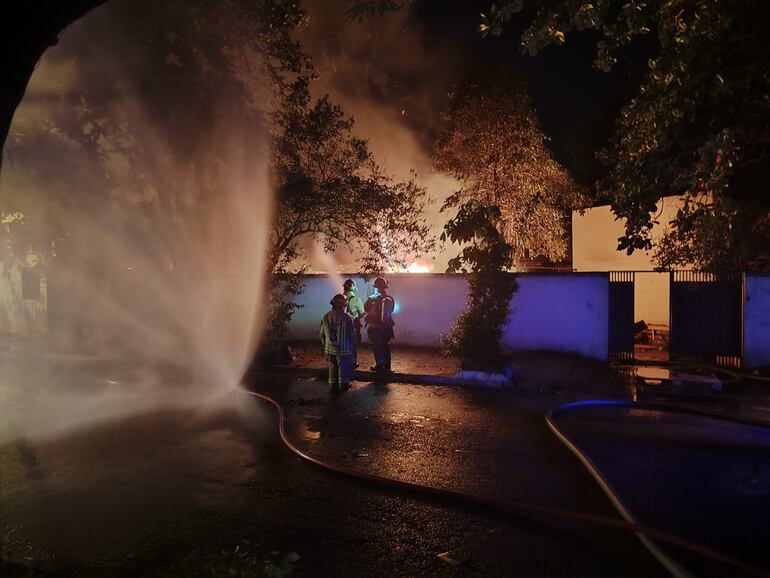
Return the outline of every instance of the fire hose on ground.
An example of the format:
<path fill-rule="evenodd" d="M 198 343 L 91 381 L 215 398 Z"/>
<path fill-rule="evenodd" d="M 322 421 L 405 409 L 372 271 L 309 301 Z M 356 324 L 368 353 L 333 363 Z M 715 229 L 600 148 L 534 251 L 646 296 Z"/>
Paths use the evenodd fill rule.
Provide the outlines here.
<path fill-rule="evenodd" d="M 641 524 L 634 518 L 629 509 L 589 457 L 557 426 L 554 419 L 556 415 L 571 408 L 593 404 L 608 404 L 671 410 L 735 421 L 742 421 L 688 409 L 634 402 L 612 401 L 578 402 L 561 406 L 549 412 L 545 417 L 547 425 L 560 441 L 579 459 L 599 485 L 623 518 L 623 520 L 585 512 L 566 510 L 519 501 L 505 501 L 432 486 L 414 483 L 364 472 L 318 459 L 308 455 L 291 442 L 286 433 L 285 426 L 286 417 L 282 404 L 268 395 L 244 389 L 246 394 L 270 403 L 277 410 L 279 435 L 284 445 L 295 455 L 308 462 L 327 471 L 394 489 L 405 491 L 418 495 L 437 498 L 515 515 L 550 518 L 583 523 L 634 533 L 655 558 L 676 578 L 690 577 L 691 573 L 657 546 L 656 541 L 665 543 L 732 567 L 750 575 L 770 577 L 769 571 L 666 531 Z M 746 419 L 746 423 L 757 424 Z"/>

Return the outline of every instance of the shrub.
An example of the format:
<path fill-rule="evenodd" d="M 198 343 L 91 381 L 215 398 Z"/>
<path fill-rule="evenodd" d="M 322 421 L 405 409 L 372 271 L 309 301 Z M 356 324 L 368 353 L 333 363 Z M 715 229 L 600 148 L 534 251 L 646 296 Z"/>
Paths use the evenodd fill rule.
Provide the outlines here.
<path fill-rule="evenodd" d="M 473 199 L 461 205 L 456 216 L 446 223 L 441 239 L 465 246 L 457 257 L 450 260 L 446 273 L 460 272 L 464 274 L 469 286 L 465 310 L 455 319 L 449 331 L 441 337 L 447 353 L 460 356 L 463 366 L 486 367 L 497 365 L 503 356 L 499 341 L 510 313 L 510 302 L 518 287 L 515 275 L 511 271 L 514 250 L 501 233 L 504 224 L 498 206 L 484 205 Z"/>

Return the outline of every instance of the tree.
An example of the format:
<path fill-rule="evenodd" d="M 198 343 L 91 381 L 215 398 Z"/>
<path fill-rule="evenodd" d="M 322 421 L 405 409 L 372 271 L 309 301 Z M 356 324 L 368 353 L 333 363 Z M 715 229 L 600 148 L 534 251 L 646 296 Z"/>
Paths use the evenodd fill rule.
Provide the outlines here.
<path fill-rule="evenodd" d="M 281 70 L 291 69 L 297 71 L 305 63 L 298 44 L 290 38 L 289 32 L 304 16 L 297 3 L 290 0 L 220 0 L 213 2 L 206 0 L 194 0 L 184 3 L 177 3 L 176 7 L 187 7 L 199 15 L 194 24 L 198 31 L 204 29 L 214 33 L 210 37 L 220 38 L 220 47 L 229 46 L 227 53 L 232 60 L 257 54 L 275 73 L 274 80 L 280 82 Z M 0 89 L 0 150 L 4 145 L 14 112 L 21 101 L 30 78 L 41 57 L 48 48 L 57 44 L 61 33 L 71 24 L 98 6 L 104 4 L 107 0 L 26 0 L 22 2 L 13 1 L 3 8 L 3 17 L 0 21 L 0 51 L 10 57 L 0 60 L 0 75 L 3 79 Z M 154 0 L 143 10 L 135 10 L 130 15 L 136 17 L 137 12 L 150 29 L 175 0 Z M 213 9 L 219 11 L 220 17 L 206 19 L 206 14 L 211 15 Z M 235 15 L 235 19 L 221 17 L 223 12 Z M 238 37 L 239 42 L 228 44 L 227 40 Z M 258 44 L 261 49 L 256 52 L 251 49 Z M 174 38 L 164 37 L 172 42 Z"/>
<path fill-rule="evenodd" d="M 722 266 L 749 267 L 767 258 L 766 224 L 770 201 L 763 185 L 770 173 L 770 99 L 770 45 L 765 41 L 770 19 L 765 0 L 598 0 L 594 2 L 504 0 L 493 5 L 480 24 L 481 33 L 501 34 L 504 24 L 527 7 L 535 16 L 522 38 L 522 50 L 533 55 L 550 44 L 562 45 L 573 30 L 594 30 L 600 32 L 595 67 L 606 71 L 617 64 L 627 46 L 639 38 L 653 37 L 651 56 L 638 94 L 625 106 L 617 120 L 615 137 L 603 155 L 608 167 L 607 175 L 597 183 L 598 193 L 610 196 L 614 213 L 626 222 L 626 231 L 617 248 L 630 252 L 650 248 L 656 201 L 666 195 L 682 195 L 686 200 L 657 254 L 659 265 L 692 264 L 711 270 Z M 697 248 L 702 242 L 716 250 Z M 716 247 L 714 241 L 721 238 L 722 246 Z"/>
<path fill-rule="evenodd" d="M 89 186 L 66 191 L 65 203 L 76 203 L 98 215 L 101 206 L 117 204 L 125 214 L 136 213 L 171 234 L 176 223 L 184 223 L 187 234 L 205 227 L 218 201 L 230 150 L 219 149 L 222 131 L 237 125 L 240 149 L 254 156 L 270 156 L 276 202 L 269 253 L 268 341 L 275 345 L 285 331 L 295 306 L 290 298 L 301 291 L 302 238 L 315 237 L 329 252 L 340 244 L 361 250 L 364 272 L 404 264 L 407 255 L 430 247 L 429 229 L 421 217 L 427 194 L 412 179 L 402 183 L 393 181 L 377 165 L 365 141 L 353 135 L 353 121 L 327 97 L 312 99 L 310 89 L 314 76 L 311 60 L 291 35 L 306 16 L 293 0 L 230 0 L 210 1 L 146 0 L 151 19 L 145 23 L 133 3 L 115 2 L 100 17 L 107 26 L 95 32 L 118 53 L 132 56 L 114 63 L 114 77 L 91 78 L 66 96 L 72 109 L 60 108 L 35 131 L 20 131 L 14 138 L 13 156 L 35 155 L 40 139 L 63 139 L 76 143 L 92 168 Z M 52 212 L 25 213 L 24 229 L 39 231 L 38 248 L 60 259 L 72 239 L 70 222 L 34 226 Z M 7 212 L 16 209 L 6 198 Z M 183 264 L 171 258 L 177 270 Z"/>
<path fill-rule="evenodd" d="M 92 43 L 112 46 L 115 54 L 131 54 L 109 64 L 111 75 L 87 75 L 56 99 L 64 105 L 48 108 L 48 115 L 27 114 L 28 125 L 13 135 L 10 156 L 22 166 L 55 140 L 76 152 L 78 166 L 87 167 L 88 181 L 58 188 L 59 195 L 51 198 L 49 182 L 58 182 L 53 173 L 67 168 L 48 162 L 40 176 L 49 199 L 32 210 L 20 187 L 13 187 L 2 208 L 10 214 L 25 202 L 24 218 L 8 226 L 15 236 L 34 243 L 50 259 L 75 254 L 68 247 L 77 236 L 71 211 L 58 211 L 53 207 L 72 205 L 97 220 L 103 211 L 120 211 L 126 223 L 153 223 L 171 239 L 178 238 L 176 224 L 183 224 L 182 238 L 203 230 L 220 200 L 231 148 L 217 146 L 227 141 L 221 133 L 237 126 L 239 153 L 270 158 L 277 206 L 273 214 L 269 269 L 270 288 L 268 341 L 277 342 L 295 309 L 289 298 L 301 291 L 299 259 L 302 237 L 315 237 L 330 251 L 340 243 L 362 249 L 364 271 L 404 263 L 406 252 L 431 244 L 421 214 L 427 196 L 412 180 L 397 184 L 379 169 L 365 141 L 353 135 L 353 121 L 326 97 L 313 99 L 309 91 L 314 75 L 311 61 L 291 35 L 304 19 L 304 12 L 291 0 L 232 0 L 183 2 L 179 0 L 146 0 L 152 19 L 145 22 L 131 2 L 114 2 L 98 16 L 99 26 L 88 25 Z M 173 263 L 174 271 L 196 266 L 194 252 L 172 258 L 158 247 L 157 259 Z M 96 262 L 92 277 L 113 265 Z M 138 229 L 131 234 L 140 239 L 148 236 Z M 115 263 L 119 274 L 126 263 Z"/>
<path fill-rule="evenodd" d="M 422 214 L 427 198 L 425 190 L 417 185 L 413 178 L 405 182 L 396 182 L 387 176 L 377 164 L 365 140 L 353 135 L 353 118 L 346 117 L 342 108 L 332 103 L 327 95 L 314 101 L 309 94 L 309 79 L 301 78 L 294 83 L 281 108 L 275 114 L 274 176 L 277 199 L 277 217 L 273 231 L 270 259 L 273 272 L 282 271 L 303 254 L 299 242 L 303 236 L 310 236 L 321 242 L 326 251 L 334 251 L 340 244 L 359 249 L 363 272 L 377 272 L 388 266 L 405 266 L 407 258 L 431 248 L 430 232 Z"/>
<path fill-rule="evenodd" d="M 279 346 L 296 306 L 290 298 L 302 292 L 302 284 L 298 274 L 304 271 L 303 239 L 311 238 L 322 244 L 325 251 L 332 252 L 340 245 L 357 250 L 363 272 L 378 272 L 389 266 L 405 266 L 408 257 L 428 251 L 433 243 L 423 212 L 427 199 L 426 191 L 416 184 L 414 177 L 407 182 L 395 182 L 385 174 L 376 162 L 365 140 L 353 135 L 354 121 L 326 96 L 314 101 L 310 95 L 310 76 L 299 76 L 284 94 L 283 105 L 274 115 L 273 187 L 276 193 L 277 208 L 270 240 L 269 262 L 271 286 L 267 337 L 269 350 Z"/>
<path fill-rule="evenodd" d="M 547 140 L 540 127 L 523 78 L 505 69 L 490 73 L 479 81 L 469 81 L 456 87 L 450 94 L 449 107 L 445 116 L 446 130 L 436 144 L 433 160 L 436 167 L 452 174 L 464 183 L 464 187 L 447 200 L 445 207 L 456 206 L 472 199 L 500 208 L 504 224 L 503 233 L 513 248 L 513 262 L 518 263 L 525 259 L 546 259 L 554 263 L 566 258 L 570 210 L 579 206 L 582 201 L 580 190 L 563 167 L 554 160 L 547 147 Z"/>
<path fill-rule="evenodd" d="M 127 346 L 146 346 L 147 335 L 132 339 L 164 322 L 169 326 L 158 348 L 199 340 L 189 328 L 204 316 L 240 332 L 247 325 L 262 275 L 259 236 L 261 213 L 270 214 L 269 202 L 253 207 L 262 194 L 255 173 L 268 162 L 269 146 L 264 122 L 272 103 L 254 90 L 254 76 L 270 87 L 273 70 L 296 74 L 292 52 L 286 52 L 286 66 L 279 66 L 281 37 L 288 38 L 293 12 L 280 14 L 281 1 L 183 2 L 176 0 L 149 0 L 137 9 L 136 2 L 114 1 L 73 28 L 41 66 L 55 72 L 52 62 L 70 62 L 68 80 L 45 91 L 33 90 L 20 108 L 7 149 L 8 169 L 15 163 L 20 170 L 8 173 L 2 208 L 24 205 L 24 221 L 11 227 L 13 237 L 31 242 L 50 268 L 51 322 L 64 334 L 73 330 L 95 335 L 119 335 Z M 241 72 L 242 61 L 226 50 L 229 43 L 254 53 L 251 79 Z M 42 70 L 31 88 L 51 85 Z M 234 340 L 227 355 L 235 354 L 248 340 Z M 239 310 L 242 322 L 232 324 L 229 309 Z M 235 334 L 235 330 L 221 339 L 222 349 Z M 210 308 L 196 307 L 206 294 Z"/>
<path fill-rule="evenodd" d="M 19 117 L 8 148 L 8 155 L 23 167 L 27 157 L 32 161 L 43 147 L 76 149 L 66 169 L 55 162 L 56 154 L 42 169 L 41 181 L 58 182 L 75 167 L 88 166 L 90 170 L 77 186 L 59 188 L 55 197 L 46 183 L 50 208 L 62 204 L 85 207 L 99 203 L 118 203 L 125 209 L 154 215 L 160 228 L 182 220 L 188 226 L 205 217 L 212 203 L 218 203 L 220 175 L 215 174 L 231 150 L 223 150 L 227 131 L 237 126 L 242 148 L 255 157 L 270 155 L 266 126 L 282 92 L 293 77 L 309 73 L 310 64 L 290 34 L 305 16 L 291 0 L 224 0 L 216 1 L 146 0 L 140 11 L 134 2 L 113 1 L 82 30 L 90 35 L 88 49 L 75 42 L 69 44 L 67 57 L 84 66 L 94 67 L 94 57 L 105 65 L 90 45 L 110 46 L 109 74 L 84 74 L 64 92 L 48 96 L 50 101 Z M 62 253 L 60 244 L 66 240 L 68 223 L 50 223 L 32 228 L 41 234 L 36 243 L 40 251 Z M 30 205 L 17 189 L 5 191 L 3 210 L 16 210 L 15 204 Z M 23 209 L 30 225 L 55 213 L 39 202 L 34 215 Z"/>
<path fill-rule="evenodd" d="M 34 70 L 43 53 L 51 46 L 56 44 L 60 33 L 64 28 L 96 6 L 101 4 L 106 0 L 26 0 L 22 2 L 10 2 L 3 9 L 3 16 L 0 20 L 0 53 L 4 55 L 0 62 L 0 77 L 3 81 L 0 85 L 0 152 L 2 152 L 14 113 L 24 94 L 25 89 Z M 3 160 L 0 156 L 0 168 Z"/>
<path fill-rule="evenodd" d="M 297 241 L 304 235 L 316 236 L 329 251 L 339 243 L 359 245 L 364 250 L 363 267 L 365 271 L 402 263 L 406 253 L 426 246 L 428 231 L 420 216 L 427 196 L 413 181 L 394 183 L 376 163 L 365 141 L 353 135 L 353 121 L 326 96 L 314 101 L 309 90 L 315 76 L 310 58 L 290 35 L 306 18 L 298 4 L 290 0 L 233 0 L 182 2 L 178 0 L 147 0 L 154 18 L 139 28 L 127 24 L 120 50 L 132 51 L 132 59 L 144 63 L 138 70 L 130 69 L 129 92 L 140 96 L 142 121 L 149 123 L 160 133 L 172 135 L 170 150 L 161 155 L 136 121 L 137 109 L 114 105 L 121 96 L 112 78 L 85 84 L 70 101 L 77 114 L 50 119 L 48 126 L 58 133 L 65 133 L 109 170 L 118 155 L 137 189 L 164 191 L 164 197 L 177 211 L 182 204 L 174 201 L 190 193 L 186 183 L 169 164 L 187 164 L 198 184 L 208 182 L 196 161 L 201 155 L 216 156 L 219 152 L 210 148 L 221 128 L 222 110 L 241 126 L 253 130 L 255 152 L 269 148 L 259 144 L 261 122 L 268 126 L 274 142 L 272 163 L 278 207 L 271 252 L 271 270 L 289 262 L 301 252 Z M 114 3 L 113 20 L 123 23 L 139 23 L 133 3 Z"/>
<path fill-rule="evenodd" d="M 464 367 L 496 369 L 502 354 L 500 345 L 503 329 L 509 318 L 511 300 L 518 286 L 515 276 L 509 271 L 513 264 L 514 248 L 506 239 L 504 234 L 505 224 L 499 208 L 493 205 L 485 205 L 476 200 L 468 200 L 460 206 L 455 217 L 446 223 L 442 239 L 464 246 L 459 255 L 449 261 L 447 273 L 463 273 L 469 285 L 466 307 L 454 321 L 451 329 L 441 337 L 447 352 L 460 357 Z"/>
<path fill-rule="evenodd" d="M 757 200 L 736 201 L 725 195 L 709 196 L 686 196 L 684 206 L 677 212 L 673 226 L 664 232 L 655 248 L 654 259 L 659 267 L 667 270 L 684 267 L 695 263 L 710 271 L 740 271 L 748 266 L 767 271 L 770 267 L 770 215 L 765 204 Z"/>

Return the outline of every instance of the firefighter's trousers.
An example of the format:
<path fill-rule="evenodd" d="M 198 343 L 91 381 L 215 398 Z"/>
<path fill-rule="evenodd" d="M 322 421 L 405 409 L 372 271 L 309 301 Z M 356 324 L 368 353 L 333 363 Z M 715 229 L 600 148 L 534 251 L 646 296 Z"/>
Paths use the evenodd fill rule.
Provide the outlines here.
<path fill-rule="evenodd" d="M 353 354 L 345 355 L 327 355 L 327 359 L 329 366 L 328 381 L 329 387 L 344 389 L 349 387 L 351 378 L 355 355 Z"/>
<path fill-rule="evenodd" d="M 369 339 L 372 344 L 375 361 L 376 366 L 381 369 L 391 370 L 391 356 L 390 341 L 393 337 L 393 329 L 380 326 L 370 326 L 367 331 Z"/>

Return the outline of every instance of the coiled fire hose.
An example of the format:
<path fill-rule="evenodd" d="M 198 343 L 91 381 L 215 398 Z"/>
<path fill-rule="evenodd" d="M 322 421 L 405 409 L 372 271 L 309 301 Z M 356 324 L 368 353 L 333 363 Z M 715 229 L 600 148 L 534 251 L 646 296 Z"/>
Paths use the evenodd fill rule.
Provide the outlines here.
<path fill-rule="evenodd" d="M 691 577 L 690 572 L 658 548 L 653 539 L 669 544 L 732 567 L 753 576 L 770 577 L 769 571 L 705 546 L 701 545 L 665 531 L 638 523 L 617 494 L 584 452 L 555 425 L 554 418 L 557 414 L 575 407 L 593 404 L 607 404 L 660 409 L 665 407 L 669 411 L 680 411 L 670 406 L 634 402 L 612 401 L 578 402 L 564 405 L 549 412 L 545 419 L 549 428 L 585 466 L 622 516 L 622 520 L 590 513 L 566 510 L 518 501 L 504 501 L 372 474 L 317 459 L 305 453 L 292 443 L 285 431 L 286 416 L 282 405 L 272 397 L 243 388 L 243 393 L 267 402 L 274 406 L 278 413 L 278 427 L 281 440 L 290 451 L 302 459 L 327 471 L 391 488 L 429 497 L 436 497 L 501 512 L 517 515 L 540 516 L 585 523 L 634 533 L 674 578 Z M 687 413 L 730 419 L 724 417 L 686 409 Z"/>

